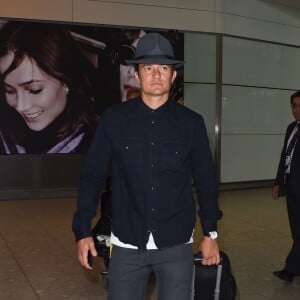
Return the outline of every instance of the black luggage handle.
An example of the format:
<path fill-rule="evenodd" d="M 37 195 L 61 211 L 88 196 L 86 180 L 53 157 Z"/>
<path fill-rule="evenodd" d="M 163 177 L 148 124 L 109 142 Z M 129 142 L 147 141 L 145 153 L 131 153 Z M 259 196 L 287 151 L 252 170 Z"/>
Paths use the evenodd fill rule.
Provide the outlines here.
<path fill-rule="evenodd" d="M 203 256 L 201 251 L 197 252 L 199 253 L 194 254 L 194 262 L 198 262 L 203 260 Z M 223 261 L 223 259 L 224 255 L 222 251 L 218 252 L 220 253 L 220 263 L 219 263 L 220 265 Z M 211 266 L 213 266 L 212 264 Z"/>
<path fill-rule="evenodd" d="M 215 288 L 214 293 L 214 300 L 219 300 L 220 294 L 220 288 L 222 272 L 222 267 L 223 269 L 222 263 L 224 255 L 224 253 L 222 252 L 220 252 L 220 263 L 217 265 L 207 265 L 207 267 L 217 266 L 217 272 Z M 198 262 L 202 261 L 203 257 L 201 252 L 199 251 L 198 253 L 194 255 L 194 262 Z M 195 265 L 193 271 L 192 289 L 193 293 L 192 294 L 192 298 L 190 299 L 194 299 L 194 287 L 195 281 L 194 283 L 195 277 Z"/>

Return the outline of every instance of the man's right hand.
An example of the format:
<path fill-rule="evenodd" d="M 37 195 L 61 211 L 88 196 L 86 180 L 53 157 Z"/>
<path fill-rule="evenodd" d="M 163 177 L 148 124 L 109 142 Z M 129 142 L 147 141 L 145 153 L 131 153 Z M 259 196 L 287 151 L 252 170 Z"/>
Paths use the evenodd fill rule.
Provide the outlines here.
<path fill-rule="evenodd" d="M 272 191 L 272 197 L 274 200 L 278 199 L 279 191 L 280 186 L 278 185 L 274 185 Z"/>
<path fill-rule="evenodd" d="M 93 257 L 97 256 L 97 250 L 96 252 L 94 241 L 92 237 L 88 237 L 80 240 L 77 242 L 77 253 L 80 264 L 87 269 L 91 270 L 92 268 L 88 262 L 88 256 L 89 250 Z"/>

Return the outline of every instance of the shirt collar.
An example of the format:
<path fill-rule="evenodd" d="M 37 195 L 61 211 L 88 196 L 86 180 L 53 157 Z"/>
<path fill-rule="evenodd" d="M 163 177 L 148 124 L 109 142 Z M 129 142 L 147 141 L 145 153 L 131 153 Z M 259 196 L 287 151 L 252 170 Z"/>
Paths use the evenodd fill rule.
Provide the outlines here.
<path fill-rule="evenodd" d="M 146 105 L 141 98 L 139 98 L 138 105 L 139 109 L 140 109 L 144 112 L 148 114 L 151 114 L 156 113 L 154 114 L 159 115 L 169 110 L 172 104 L 172 100 L 169 98 L 166 102 L 156 109 L 153 109 Z"/>

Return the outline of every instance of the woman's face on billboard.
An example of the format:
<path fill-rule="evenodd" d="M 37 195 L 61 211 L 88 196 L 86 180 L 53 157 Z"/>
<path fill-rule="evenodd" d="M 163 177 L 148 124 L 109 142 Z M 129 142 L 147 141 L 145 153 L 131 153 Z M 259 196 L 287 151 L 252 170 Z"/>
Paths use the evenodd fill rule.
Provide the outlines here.
<path fill-rule="evenodd" d="M 127 91 L 130 89 L 135 88 L 139 88 L 139 83 L 136 81 L 134 72 L 134 68 L 135 67 L 122 64 L 120 64 L 120 89 L 122 101 L 126 101 L 127 99 Z M 140 33 L 139 37 L 133 41 L 133 42 L 128 49 L 131 48 L 133 52 L 134 50 L 132 49 L 135 49 L 140 38 L 146 34 L 145 31 L 141 30 Z M 127 45 L 122 45 L 125 46 Z"/>
<path fill-rule="evenodd" d="M 13 107 L 23 118 L 30 129 L 35 131 L 39 131 L 44 129 L 51 123 L 62 113 L 66 106 L 67 101 L 66 88 L 60 81 L 48 75 L 38 67 L 35 61 L 25 56 L 25 57 L 18 67 L 6 75 L 3 81 L 6 100 L 9 106 Z M 0 58 L 0 72 L 3 74 L 10 65 L 15 55 L 11 52 L 10 53 Z"/>

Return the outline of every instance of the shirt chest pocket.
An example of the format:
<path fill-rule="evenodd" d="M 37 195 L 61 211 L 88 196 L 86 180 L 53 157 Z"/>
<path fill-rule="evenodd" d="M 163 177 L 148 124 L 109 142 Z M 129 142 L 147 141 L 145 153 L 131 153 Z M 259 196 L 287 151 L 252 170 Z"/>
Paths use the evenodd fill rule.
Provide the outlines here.
<path fill-rule="evenodd" d="M 165 142 L 161 144 L 160 154 L 160 165 L 163 170 L 183 171 L 187 168 L 188 164 L 188 156 L 187 145 L 183 143 L 173 142 Z"/>

